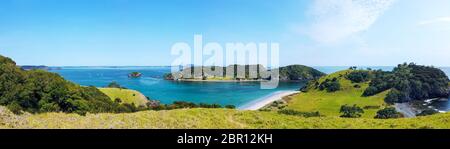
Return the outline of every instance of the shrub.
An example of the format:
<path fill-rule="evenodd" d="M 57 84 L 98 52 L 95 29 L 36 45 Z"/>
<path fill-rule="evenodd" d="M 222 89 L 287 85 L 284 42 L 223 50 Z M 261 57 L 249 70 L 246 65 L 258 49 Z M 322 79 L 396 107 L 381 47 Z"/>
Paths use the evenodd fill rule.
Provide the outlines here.
<path fill-rule="evenodd" d="M 344 105 L 340 107 L 340 113 L 344 113 L 339 117 L 352 118 L 356 118 L 361 117 L 361 114 L 364 113 L 364 110 L 361 108 L 355 105 L 352 106 Z"/>
<path fill-rule="evenodd" d="M 110 83 L 105 87 L 110 88 L 114 88 L 125 89 L 127 88 L 123 87 L 115 81 L 114 81 Z"/>
<path fill-rule="evenodd" d="M 397 118 L 401 118 L 402 116 L 402 114 L 396 111 L 395 108 L 391 107 L 387 107 L 389 108 L 380 109 L 382 110 L 377 111 L 377 115 L 374 117 L 377 119 L 382 119 Z"/>
<path fill-rule="evenodd" d="M 327 79 L 319 85 L 319 89 L 322 90 L 326 90 L 328 92 L 334 92 L 340 90 L 340 86 L 341 87 L 338 79 L 337 78 L 333 78 L 332 80 Z"/>
<path fill-rule="evenodd" d="M 120 98 L 116 98 L 114 101 L 114 102 L 119 104 L 123 102 L 122 101 Z"/>
<path fill-rule="evenodd" d="M 237 108 L 233 105 L 226 105 L 225 108 L 230 109 L 234 109 Z"/>
<path fill-rule="evenodd" d="M 374 95 L 378 93 L 378 88 L 374 86 L 370 86 L 367 88 L 366 89 L 363 93 L 363 96 L 370 96 Z"/>
<path fill-rule="evenodd" d="M 284 110 L 279 110 L 278 113 L 288 115 L 298 116 L 307 117 L 319 117 L 321 116 L 319 112 L 318 111 L 314 112 L 302 112 L 289 109 L 282 109 Z"/>
<path fill-rule="evenodd" d="M 393 89 L 386 95 L 385 100 L 385 102 L 393 104 L 391 103 L 395 103 L 400 102 L 404 99 L 402 98 L 405 98 L 403 94 L 399 91 L 397 89 Z"/>
<path fill-rule="evenodd" d="M 347 76 L 347 80 L 348 79 L 353 83 L 360 83 L 365 82 L 370 80 L 370 75 L 369 71 L 357 70 L 359 71 L 354 71 L 350 72 Z"/>
<path fill-rule="evenodd" d="M 378 109 L 381 107 L 379 106 L 372 106 L 368 105 L 370 106 L 365 106 L 362 108 L 367 110 L 368 109 Z"/>
<path fill-rule="evenodd" d="M 415 116 L 424 116 L 431 115 L 439 113 L 439 112 L 433 109 L 428 109 L 424 110 L 420 113 Z"/>

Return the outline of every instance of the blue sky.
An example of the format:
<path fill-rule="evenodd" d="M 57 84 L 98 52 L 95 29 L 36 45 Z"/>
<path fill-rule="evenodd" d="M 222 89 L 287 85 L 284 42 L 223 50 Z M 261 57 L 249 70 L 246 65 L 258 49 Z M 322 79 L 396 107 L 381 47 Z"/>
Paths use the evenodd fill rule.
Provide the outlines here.
<path fill-rule="evenodd" d="M 414 62 L 425 65 L 450 66 L 450 0 L 434 0 L 430 1 L 414 0 L 320 0 L 313 1 L 293 0 L 95 0 L 1 0 L 0 5 L 0 54 L 13 58 L 19 65 L 82 66 L 128 66 L 132 65 L 143 66 L 169 65 L 176 57 L 170 55 L 170 47 L 177 42 L 192 42 L 195 34 L 202 34 L 204 42 L 214 41 L 224 44 L 228 42 L 279 42 L 280 46 L 281 65 L 302 64 L 313 66 L 344 66 L 355 65 L 378 66 L 394 65 L 404 62 Z"/>

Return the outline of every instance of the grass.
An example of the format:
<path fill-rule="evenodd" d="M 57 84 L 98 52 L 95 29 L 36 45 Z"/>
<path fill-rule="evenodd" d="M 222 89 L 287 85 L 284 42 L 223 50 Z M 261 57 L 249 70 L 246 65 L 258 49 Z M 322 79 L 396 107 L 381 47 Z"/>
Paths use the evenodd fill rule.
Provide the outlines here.
<path fill-rule="evenodd" d="M 127 103 L 132 104 L 133 102 L 136 106 L 140 106 L 141 105 L 145 106 L 148 101 L 146 97 L 141 93 L 137 91 L 128 89 L 110 88 L 99 88 L 99 90 L 108 96 L 114 101 L 116 98 L 120 98 L 122 102 L 123 103 Z"/>
<path fill-rule="evenodd" d="M 425 128 L 439 128 L 450 129 L 450 113 L 414 118 L 407 118 L 383 120 L 368 118 L 342 118 L 331 116 L 306 118 L 302 117 L 279 114 L 275 112 L 247 111 L 241 111 L 229 109 L 183 109 L 164 111 L 144 111 L 135 113 L 119 114 L 111 114 L 107 113 L 99 114 L 89 114 L 82 116 L 75 114 L 53 113 L 14 115 L 3 107 L 0 107 L 0 128 L 58 128 L 56 129 L 79 128 L 121 129 L 144 128 L 169 128 L 183 129 L 210 128 L 229 129 L 233 128 L 254 129 L 260 128 L 263 129 L 283 129 L 287 128 L 300 129 L 378 129 L 386 128 L 389 129 L 412 128 L 416 129 Z"/>
<path fill-rule="evenodd" d="M 368 83 L 353 83 L 349 80 L 345 78 L 346 73 L 350 72 L 352 70 L 345 70 L 343 71 L 337 72 L 321 78 L 318 82 L 322 82 L 326 79 L 338 78 L 341 85 L 341 90 L 331 93 L 324 90 L 322 91 L 312 88 L 307 92 L 301 93 L 291 97 L 288 101 L 288 105 L 287 108 L 299 111 L 306 112 L 310 112 L 319 111 L 321 114 L 329 116 L 338 116 L 342 115 L 339 112 L 341 106 L 346 104 L 351 105 L 355 104 L 362 108 L 366 106 L 379 106 L 379 109 L 364 109 L 364 113 L 361 117 L 368 118 L 373 118 L 378 110 L 388 105 L 384 101 L 387 91 L 381 93 L 374 96 L 366 97 L 361 96 L 366 88 L 368 87 Z M 360 88 L 356 88 L 353 86 L 357 84 L 361 87 Z"/>

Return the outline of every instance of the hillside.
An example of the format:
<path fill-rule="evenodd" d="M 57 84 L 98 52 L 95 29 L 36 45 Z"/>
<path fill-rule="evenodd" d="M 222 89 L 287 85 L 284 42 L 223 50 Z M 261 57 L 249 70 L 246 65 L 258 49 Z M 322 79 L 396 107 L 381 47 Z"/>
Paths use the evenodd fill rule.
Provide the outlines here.
<path fill-rule="evenodd" d="M 353 83 L 345 77 L 349 73 L 356 70 L 344 70 L 326 76 L 319 79 L 318 84 L 323 83 L 326 79 L 331 80 L 334 78 L 336 78 L 340 85 L 340 90 L 333 92 L 329 92 L 325 90 L 321 90 L 315 87 L 315 84 L 311 83 L 307 86 L 308 91 L 296 95 L 289 98 L 288 101 L 287 108 L 299 111 L 306 112 L 313 112 L 318 111 L 322 114 L 328 116 L 337 116 L 341 115 L 339 112 L 341 106 L 346 104 L 351 105 L 355 104 L 360 107 L 365 107 L 370 106 L 371 108 L 364 109 L 364 113 L 361 117 L 372 118 L 376 115 L 376 112 L 386 106 L 384 99 L 387 93 L 388 92 L 383 92 L 374 96 L 364 97 L 362 95 L 365 90 L 369 85 L 369 82 L 357 83 Z"/>
<path fill-rule="evenodd" d="M 146 128 L 176 128 L 180 129 L 207 128 L 274 128 L 283 129 L 285 128 L 304 129 L 379 129 L 383 128 L 390 129 L 408 128 L 412 129 L 435 128 L 450 129 L 450 113 L 414 118 L 393 119 L 383 120 L 367 118 L 357 118 L 353 119 L 334 117 L 317 117 L 307 118 L 295 116 L 282 115 L 275 112 L 245 111 L 222 109 L 184 109 L 164 111 L 144 111 L 135 113 L 117 114 L 110 114 L 106 113 L 96 114 L 89 114 L 82 116 L 76 114 L 54 113 L 47 113 L 31 115 L 32 114 L 15 115 L 10 112 L 4 107 L 0 107 L 0 128 L 56 128 L 60 129 L 75 128 L 99 128 L 108 129 L 112 128 L 119 129 Z"/>
<path fill-rule="evenodd" d="M 112 88 L 100 88 L 98 89 L 112 99 L 113 101 L 118 98 L 124 103 L 134 104 L 137 106 L 146 106 L 146 104 L 148 101 L 146 97 L 141 93 L 137 91 L 128 89 Z"/>

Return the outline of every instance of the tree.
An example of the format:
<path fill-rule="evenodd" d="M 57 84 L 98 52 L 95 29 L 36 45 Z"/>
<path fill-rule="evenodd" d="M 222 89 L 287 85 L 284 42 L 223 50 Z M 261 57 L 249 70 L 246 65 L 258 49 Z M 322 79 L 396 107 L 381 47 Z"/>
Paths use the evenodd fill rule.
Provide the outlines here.
<path fill-rule="evenodd" d="M 123 87 L 115 81 L 114 81 L 110 83 L 109 83 L 107 87 L 110 88 L 114 88 L 125 89 L 127 88 Z"/>
<path fill-rule="evenodd" d="M 377 119 L 385 119 L 394 118 L 398 118 L 402 117 L 402 114 L 396 111 L 395 108 L 391 107 L 387 107 L 387 108 L 382 109 L 378 111 L 377 110 L 377 115 L 374 117 Z"/>
<path fill-rule="evenodd" d="M 22 111 L 33 113 L 52 112 L 56 112 L 77 113 L 83 115 L 88 112 L 92 113 L 117 112 L 120 105 L 113 101 L 95 87 L 86 87 L 75 84 L 66 80 L 56 73 L 51 73 L 44 70 L 33 70 L 25 71 L 16 66 L 15 62 L 8 58 L 0 56 L 0 105 L 6 106 L 15 113 L 19 113 Z M 124 108 L 132 109 L 130 105 Z"/>
<path fill-rule="evenodd" d="M 356 71 L 353 71 L 346 75 L 347 79 L 351 80 L 353 84 L 354 83 L 360 83 L 365 82 L 370 80 L 370 75 L 369 71 L 360 70 Z"/>
<path fill-rule="evenodd" d="M 355 105 L 352 106 L 344 105 L 340 107 L 340 113 L 341 113 L 343 114 L 339 117 L 352 118 L 356 118 L 361 117 L 361 114 L 364 113 L 364 110 L 361 108 Z"/>
<path fill-rule="evenodd" d="M 338 79 L 336 78 L 331 79 L 333 80 L 327 79 L 321 83 L 320 82 L 319 89 L 322 90 L 326 90 L 328 92 L 334 92 L 340 90 L 341 86 Z"/>
<path fill-rule="evenodd" d="M 424 116 L 431 115 L 439 113 L 437 110 L 431 109 L 428 109 L 424 110 L 415 116 Z"/>

